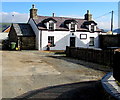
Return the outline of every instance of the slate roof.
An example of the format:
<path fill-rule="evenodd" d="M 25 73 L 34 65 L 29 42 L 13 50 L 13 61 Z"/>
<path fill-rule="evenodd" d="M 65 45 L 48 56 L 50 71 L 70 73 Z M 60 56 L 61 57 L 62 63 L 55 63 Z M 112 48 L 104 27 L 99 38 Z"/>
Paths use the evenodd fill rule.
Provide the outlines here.
<path fill-rule="evenodd" d="M 11 27 L 12 26 L 9 26 L 2 31 L 3 32 L 9 32 Z"/>
<path fill-rule="evenodd" d="M 25 23 L 15 23 L 17 24 L 13 24 L 13 26 L 18 36 L 35 36 L 35 35 L 30 25 Z"/>
<path fill-rule="evenodd" d="M 88 23 L 86 22 L 90 23 L 86 20 L 84 19 L 73 18 L 63 17 L 57 17 L 43 16 L 39 16 L 35 19 L 34 20 L 35 22 L 38 28 L 38 29 L 43 30 L 47 30 L 47 29 L 43 22 L 44 22 L 44 20 L 50 19 L 50 18 L 55 20 L 56 22 L 56 30 L 64 30 L 68 31 L 70 30 L 66 27 L 65 22 L 68 22 L 73 20 L 73 21 L 77 23 L 77 31 L 89 31 L 87 27 L 85 27 L 84 23 Z M 103 31 L 97 27 L 96 31 L 100 31 L 98 32 Z M 93 21 L 92 21 L 92 22 L 96 23 Z"/>

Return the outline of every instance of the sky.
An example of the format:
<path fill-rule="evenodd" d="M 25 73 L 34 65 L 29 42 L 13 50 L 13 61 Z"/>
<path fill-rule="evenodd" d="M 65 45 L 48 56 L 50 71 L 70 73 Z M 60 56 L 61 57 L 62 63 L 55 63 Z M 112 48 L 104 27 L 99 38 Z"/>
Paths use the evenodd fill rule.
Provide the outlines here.
<path fill-rule="evenodd" d="M 93 16 L 93 20 L 94 20 L 98 23 L 98 27 L 100 27 L 102 29 L 110 29 L 111 13 L 110 13 L 113 9 L 114 13 L 114 29 L 118 28 L 118 2 L 2 2 L 2 9 L 0 13 L 2 16 L 2 22 L 12 22 L 16 23 L 20 22 L 25 23 L 28 21 L 29 17 L 29 9 L 31 8 L 32 4 L 35 4 L 35 6 L 38 10 L 38 15 L 45 16 L 52 16 L 52 13 L 55 13 L 55 16 L 62 17 L 71 17 L 80 18 L 84 18 L 84 14 L 85 14 L 87 10 L 90 10 L 90 12 Z"/>

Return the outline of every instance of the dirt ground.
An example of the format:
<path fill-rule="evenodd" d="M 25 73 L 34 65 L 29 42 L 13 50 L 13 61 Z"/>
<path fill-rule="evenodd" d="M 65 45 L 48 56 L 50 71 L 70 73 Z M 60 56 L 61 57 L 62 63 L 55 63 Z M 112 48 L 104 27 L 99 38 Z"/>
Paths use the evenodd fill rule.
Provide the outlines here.
<path fill-rule="evenodd" d="M 112 71 L 105 66 L 87 62 L 75 59 L 65 57 L 64 55 L 60 55 L 52 53 L 53 52 L 37 51 L 30 51 L 26 50 L 28 51 L 2 51 L 0 52 L 2 55 L 2 97 L 5 98 L 13 98 L 21 95 L 29 91 L 33 91 L 32 90 L 45 88 L 50 86 L 54 86 L 58 85 L 67 84 L 79 82 L 94 81 L 100 80 L 107 72 Z"/>

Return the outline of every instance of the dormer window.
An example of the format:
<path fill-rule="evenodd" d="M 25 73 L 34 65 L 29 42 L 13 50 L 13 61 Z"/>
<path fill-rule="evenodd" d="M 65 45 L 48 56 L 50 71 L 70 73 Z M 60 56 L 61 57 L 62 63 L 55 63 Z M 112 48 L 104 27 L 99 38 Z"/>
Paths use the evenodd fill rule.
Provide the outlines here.
<path fill-rule="evenodd" d="M 77 24 L 78 22 L 74 19 L 68 19 L 70 20 L 65 20 L 64 24 L 65 24 L 70 31 L 76 31 L 77 29 Z"/>
<path fill-rule="evenodd" d="M 49 30 L 54 30 L 54 22 L 53 21 L 49 21 Z"/>
<path fill-rule="evenodd" d="M 71 22 L 71 30 L 75 31 L 75 23 Z"/>
<path fill-rule="evenodd" d="M 56 29 L 56 25 L 57 21 L 55 19 L 51 18 L 46 18 L 48 19 L 44 19 L 42 22 L 48 30 L 55 30 Z"/>
<path fill-rule="evenodd" d="M 91 31 L 94 32 L 95 31 L 94 26 L 95 25 L 91 25 Z"/>
<path fill-rule="evenodd" d="M 91 32 L 97 31 L 96 30 L 96 25 L 98 24 L 93 21 L 86 21 L 86 23 L 85 21 L 83 25 Z"/>

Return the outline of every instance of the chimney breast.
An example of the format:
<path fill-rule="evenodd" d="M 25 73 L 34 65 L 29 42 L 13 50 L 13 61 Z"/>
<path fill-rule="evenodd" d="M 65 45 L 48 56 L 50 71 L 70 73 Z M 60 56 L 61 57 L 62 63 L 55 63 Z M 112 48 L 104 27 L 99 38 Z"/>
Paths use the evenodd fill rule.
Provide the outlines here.
<path fill-rule="evenodd" d="M 55 13 L 52 13 L 52 17 L 55 17 Z"/>

